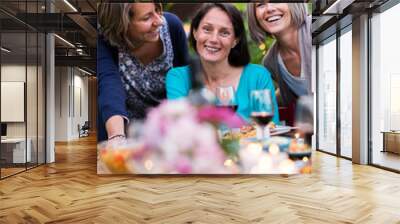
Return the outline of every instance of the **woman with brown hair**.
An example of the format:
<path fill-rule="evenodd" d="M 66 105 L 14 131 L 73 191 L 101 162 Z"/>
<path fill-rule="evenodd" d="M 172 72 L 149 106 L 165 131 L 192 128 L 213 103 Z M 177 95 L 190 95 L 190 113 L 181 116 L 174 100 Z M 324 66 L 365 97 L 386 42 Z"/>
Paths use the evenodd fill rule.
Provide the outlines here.
<path fill-rule="evenodd" d="M 250 63 L 250 57 L 245 32 L 244 23 L 240 12 L 232 3 L 204 3 L 194 17 L 191 24 L 189 40 L 200 60 L 201 72 L 200 76 L 203 81 L 203 88 L 216 96 L 218 87 L 232 86 L 235 93 L 237 108 L 236 113 L 246 120 L 250 120 L 251 110 L 250 96 L 253 90 L 269 90 L 271 93 L 271 98 L 274 110 L 272 119 L 275 124 L 279 124 L 279 117 L 275 95 L 275 89 L 269 72 L 265 67 Z M 193 86 L 192 79 L 193 74 L 189 66 L 182 66 L 170 70 L 167 75 L 166 82 L 167 95 L 168 99 L 180 99 L 188 96 Z"/>
<path fill-rule="evenodd" d="M 187 65 L 188 56 L 187 39 L 181 23 L 178 17 L 171 13 L 162 13 L 161 3 L 103 3 L 99 5 L 98 16 L 99 34 L 97 46 L 98 97 L 98 141 L 125 138 L 125 125 L 131 120 L 137 120 L 145 118 L 147 109 L 158 105 L 160 101 L 166 98 L 165 83 L 165 75 L 171 67 Z"/>

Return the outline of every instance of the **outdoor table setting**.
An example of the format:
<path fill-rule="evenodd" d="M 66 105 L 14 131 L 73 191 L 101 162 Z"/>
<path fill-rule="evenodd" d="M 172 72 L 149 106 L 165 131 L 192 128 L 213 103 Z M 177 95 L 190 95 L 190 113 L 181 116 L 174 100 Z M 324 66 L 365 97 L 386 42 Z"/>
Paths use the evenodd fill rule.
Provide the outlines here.
<path fill-rule="evenodd" d="M 262 126 L 260 123 L 244 122 L 231 109 L 218 107 L 212 105 L 194 106 L 184 99 L 174 101 L 166 101 L 156 108 L 151 110 L 144 122 L 136 122 L 131 126 L 129 136 L 125 141 L 111 143 L 107 142 L 98 143 L 98 174 L 246 174 L 299 174 L 311 172 L 311 148 L 309 142 L 305 140 L 303 132 L 297 127 L 274 125 L 271 121 Z"/>
<path fill-rule="evenodd" d="M 267 139 L 258 139 L 255 134 L 255 130 L 249 133 L 243 132 L 223 137 L 219 140 L 224 149 L 225 156 L 215 151 L 210 150 L 211 154 L 205 158 L 197 158 L 187 159 L 186 156 L 180 156 L 175 160 L 170 160 L 167 155 L 160 154 L 155 150 L 146 149 L 145 144 L 134 140 L 122 142 L 114 145 L 99 145 L 98 160 L 98 173 L 101 174 L 286 174 L 311 173 L 311 151 L 309 146 L 305 144 L 304 139 L 297 136 L 293 137 L 274 135 Z M 204 169 L 194 169 L 203 163 Z"/>

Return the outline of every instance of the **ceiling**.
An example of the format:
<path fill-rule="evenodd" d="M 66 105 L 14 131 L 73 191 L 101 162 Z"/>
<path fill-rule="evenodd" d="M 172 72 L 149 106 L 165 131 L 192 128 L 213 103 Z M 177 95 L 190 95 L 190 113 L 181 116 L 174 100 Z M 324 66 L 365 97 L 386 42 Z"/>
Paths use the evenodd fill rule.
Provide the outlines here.
<path fill-rule="evenodd" d="M 373 11 L 390 0 L 313 0 L 313 11 L 312 13 L 313 17 L 312 32 L 313 40 L 313 44 L 316 44 L 332 35 L 337 31 L 347 26 L 352 23 L 353 17 L 356 17 L 363 13 L 365 13 L 369 11 Z"/>
<path fill-rule="evenodd" d="M 55 38 L 55 44 L 56 66 L 61 65 L 78 66 L 91 71 L 95 72 L 96 68 L 96 26 L 97 22 L 96 1 L 90 0 L 47 0 L 47 5 L 45 0 L 0 0 L 0 7 L 1 45 L 12 51 L 7 53 L 2 50 L 2 61 L 7 61 L 17 63 L 21 63 L 26 61 L 34 61 L 38 54 L 44 47 L 44 43 L 36 43 L 44 39 L 41 33 L 48 32 L 55 33 L 63 39 Z M 66 40 L 69 44 L 62 40 Z M 51 8 L 52 13 L 49 12 Z M 72 6 L 71 8 L 68 3 Z"/>
<path fill-rule="evenodd" d="M 26 59 L 33 58 L 36 54 L 37 48 L 30 38 L 29 33 L 27 36 L 28 45 L 25 44 L 26 39 L 24 34 L 26 30 L 34 32 L 55 32 L 60 38 L 55 38 L 55 43 L 56 65 L 61 66 L 79 66 L 88 70 L 96 71 L 96 56 L 97 14 L 96 9 L 97 3 L 103 0 L 65 0 L 48 0 L 47 7 L 45 0 L 40 1 L 32 0 L 0 0 L 0 23 L 2 31 L 2 45 L 12 50 L 9 54 L 2 52 L 3 60 L 25 63 Z M 177 3 L 171 4 L 165 3 L 165 9 L 173 12 L 179 16 L 183 20 L 190 19 L 199 6 L 199 3 Z M 44 48 L 40 44 L 38 48 Z M 61 39 L 63 39 L 70 43 L 67 43 Z"/>
<path fill-rule="evenodd" d="M 96 71 L 96 34 L 97 19 L 96 4 L 102 0 L 47 0 L 48 3 L 46 7 L 45 0 L 0 0 L 0 24 L 2 32 L 2 46 L 12 49 L 11 53 L 7 54 L 7 58 L 12 59 L 23 58 L 27 55 L 35 54 L 37 44 L 34 36 L 28 33 L 32 31 L 45 32 L 53 32 L 74 45 L 73 47 L 59 38 L 55 38 L 56 65 L 72 65 L 85 67 L 93 71 Z M 389 0 L 312 0 L 313 6 L 313 21 L 312 32 L 314 44 L 319 41 L 331 35 L 341 26 L 345 26 L 350 23 L 353 17 L 367 10 L 371 10 L 378 7 Z M 165 8 L 175 13 L 183 20 L 190 19 L 192 14 L 198 7 L 198 3 L 176 3 L 172 4 L 166 3 Z M 327 9 L 334 5 L 337 2 L 335 9 L 326 14 Z M 25 33 L 27 29 L 27 38 L 20 33 Z M 27 50 L 24 49 L 27 41 Z M 40 43 L 39 49 L 43 47 Z M 51 9 L 52 13 L 48 13 Z M 274 0 L 278 2 L 281 0 Z"/>

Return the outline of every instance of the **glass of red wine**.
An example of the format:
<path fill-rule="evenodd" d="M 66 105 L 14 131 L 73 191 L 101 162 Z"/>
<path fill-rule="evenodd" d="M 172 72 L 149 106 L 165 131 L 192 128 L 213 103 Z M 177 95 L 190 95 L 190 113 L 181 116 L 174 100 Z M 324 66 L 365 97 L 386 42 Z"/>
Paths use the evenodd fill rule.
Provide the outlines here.
<path fill-rule="evenodd" d="M 273 104 L 270 90 L 266 89 L 264 90 L 254 90 L 251 92 L 250 101 L 251 113 L 251 117 L 261 128 L 261 137 L 262 139 L 267 138 L 271 137 L 270 136 L 269 128 L 267 126 L 268 124 L 272 119 L 274 115 L 274 106 Z"/>
<path fill-rule="evenodd" d="M 228 108 L 235 112 L 236 112 L 237 108 L 237 104 L 236 100 L 235 93 L 233 86 L 220 86 L 216 88 L 216 101 L 217 99 L 216 105 L 217 107 Z"/>
<path fill-rule="evenodd" d="M 237 104 L 236 100 L 235 93 L 233 86 L 220 86 L 216 88 L 216 106 L 220 108 L 226 108 L 231 110 L 236 113 L 237 108 Z M 227 130 L 231 137 L 232 135 L 232 129 L 225 126 L 221 126 L 221 130 L 223 133 Z"/>

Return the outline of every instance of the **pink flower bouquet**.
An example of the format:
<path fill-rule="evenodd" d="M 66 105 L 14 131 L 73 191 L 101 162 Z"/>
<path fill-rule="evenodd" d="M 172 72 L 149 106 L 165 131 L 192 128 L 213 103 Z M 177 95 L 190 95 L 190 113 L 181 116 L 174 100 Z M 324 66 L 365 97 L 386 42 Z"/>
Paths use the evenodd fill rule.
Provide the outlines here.
<path fill-rule="evenodd" d="M 131 135 L 126 141 L 109 143 L 107 142 L 98 144 L 99 150 L 98 174 L 105 174 L 224 174 L 234 174 L 238 173 L 253 174 L 294 174 L 300 172 L 310 172 L 311 166 L 308 158 L 294 161 L 289 158 L 286 152 L 280 152 L 278 137 L 269 139 L 268 150 L 264 149 L 262 142 L 236 138 L 234 134 L 219 138 L 218 128 L 221 124 L 232 129 L 243 126 L 245 122 L 231 110 L 207 105 L 196 107 L 185 100 L 163 101 L 159 106 L 149 111 L 147 118 L 143 123 L 133 122 L 131 130 Z"/>
<path fill-rule="evenodd" d="M 143 139 L 150 151 L 157 155 L 162 170 L 168 173 L 178 173 L 182 174 L 197 173 L 231 173 L 224 164 L 227 158 L 219 142 L 217 132 L 215 126 L 219 124 L 224 124 L 231 127 L 243 125 L 243 121 L 232 111 L 211 106 L 195 107 L 185 100 L 177 100 L 173 101 L 165 101 L 155 108 L 150 111 L 146 120 L 143 126 Z"/>
<path fill-rule="evenodd" d="M 219 140 L 216 127 L 221 124 L 232 128 L 242 126 L 245 122 L 232 111 L 228 109 L 219 108 L 209 105 L 198 107 L 193 106 L 188 101 L 183 100 L 166 101 L 162 102 L 159 106 L 149 111 L 147 118 L 141 126 L 136 128 L 135 132 L 140 134 L 135 138 L 131 138 L 112 149 L 105 147 L 100 151 L 101 160 L 112 161 L 114 153 L 118 158 L 118 166 L 109 166 L 111 173 L 118 168 L 122 172 L 144 174 L 218 174 L 237 173 L 238 170 L 236 166 L 230 159 Z M 125 150 L 131 148 L 130 153 L 122 153 L 123 158 L 118 150 L 123 148 Z M 126 162 L 124 167 L 122 161 Z"/>

